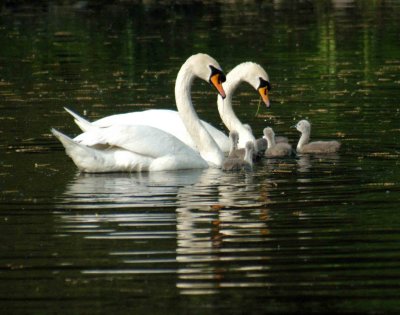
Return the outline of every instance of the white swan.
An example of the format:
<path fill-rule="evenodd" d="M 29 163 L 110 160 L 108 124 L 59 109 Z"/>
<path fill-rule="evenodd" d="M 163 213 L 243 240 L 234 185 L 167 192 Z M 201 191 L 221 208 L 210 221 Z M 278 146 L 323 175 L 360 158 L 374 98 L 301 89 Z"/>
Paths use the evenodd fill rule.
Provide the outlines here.
<path fill-rule="evenodd" d="M 239 136 L 238 148 L 244 148 L 248 141 L 252 141 L 255 145 L 255 153 L 257 153 L 258 149 L 256 140 L 249 125 L 243 124 L 234 113 L 232 105 L 232 97 L 235 91 L 241 82 L 247 82 L 257 90 L 266 106 L 270 106 L 268 95 L 270 89 L 269 76 L 261 66 L 253 62 L 245 62 L 238 65 L 227 74 L 226 81 L 223 85 L 226 95 L 226 100 L 218 96 L 218 109 L 221 118 L 229 131 L 236 131 Z"/>
<path fill-rule="evenodd" d="M 266 105 L 269 106 L 268 94 L 269 86 L 269 78 L 264 69 L 260 66 L 251 62 L 245 62 L 235 67 L 227 76 L 228 80 L 222 84 L 227 96 L 224 102 L 222 97 L 218 97 L 218 109 L 221 117 L 226 126 L 230 130 L 237 130 L 241 141 L 239 147 L 244 148 L 245 142 L 255 140 L 252 132 L 245 128 L 238 119 L 233 111 L 231 101 L 233 93 L 241 82 L 247 82 L 257 89 Z M 84 131 L 88 130 L 91 125 L 99 127 L 106 127 L 119 124 L 126 125 L 133 125 L 138 124 L 151 126 L 160 129 L 173 135 L 195 150 L 198 150 L 197 145 L 190 135 L 177 111 L 156 109 L 108 116 L 91 123 L 78 115 L 67 109 L 66 109 L 74 118 L 79 127 Z M 229 138 L 222 132 L 203 120 L 200 121 L 216 142 L 223 152 L 229 152 L 230 145 Z"/>
<path fill-rule="evenodd" d="M 69 138 L 56 130 L 52 129 L 53 134 L 61 141 L 69 155 L 80 170 L 85 172 L 152 171 L 172 170 L 194 168 L 206 168 L 210 166 L 222 167 L 223 154 L 214 140 L 203 126 L 194 110 L 191 100 L 191 87 L 193 80 L 197 77 L 210 82 L 218 91 L 223 98 L 225 94 L 222 84 L 225 78 L 220 66 L 212 57 L 204 54 L 197 54 L 189 58 L 182 66 L 176 79 L 175 90 L 176 104 L 184 125 L 197 147 L 199 152 L 195 151 L 172 135 L 154 127 L 139 125 L 127 125 L 119 124 L 101 128 L 89 123 L 85 124 L 86 131 L 74 139 Z"/>

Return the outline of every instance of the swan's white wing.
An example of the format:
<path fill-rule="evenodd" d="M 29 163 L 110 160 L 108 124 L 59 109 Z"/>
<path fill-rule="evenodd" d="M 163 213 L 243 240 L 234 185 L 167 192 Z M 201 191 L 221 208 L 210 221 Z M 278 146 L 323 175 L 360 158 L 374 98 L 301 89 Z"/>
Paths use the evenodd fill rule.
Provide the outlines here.
<path fill-rule="evenodd" d="M 106 145 L 123 149 L 145 156 L 153 158 L 163 157 L 167 155 L 185 155 L 190 159 L 201 159 L 199 154 L 175 137 L 161 130 L 149 126 L 135 125 L 113 125 L 106 128 L 92 128 L 78 136 L 73 140 L 84 145 L 91 146 Z"/>
<path fill-rule="evenodd" d="M 186 129 L 178 112 L 176 111 L 158 109 L 160 110 L 149 110 L 108 116 L 91 123 L 95 126 L 100 127 L 107 127 L 115 125 L 145 125 L 157 128 L 166 132 L 174 136 L 193 149 L 197 150 L 196 145 Z M 217 143 L 220 148 L 223 152 L 229 152 L 229 138 L 224 133 L 205 121 L 200 121 Z"/>
<path fill-rule="evenodd" d="M 81 171 L 93 173 L 102 172 L 115 172 L 126 171 L 130 172 L 141 171 L 148 171 L 154 159 L 139 155 L 130 151 L 117 148 L 110 148 L 106 150 L 99 150 L 82 144 L 75 141 L 67 136 L 52 128 L 52 133 L 58 138 L 65 148 L 67 154 L 71 157 L 75 164 Z"/>
<path fill-rule="evenodd" d="M 75 138 L 74 140 L 56 130 L 52 130 L 53 134 L 60 140 L 65 148 L 67 153 L 81 171 L 93 173 L 102 172 L 122 172 L 159 171 L 189 169 L 203 169 L 208 167 L 207 163 L 199 154 L 183 144 L 182 146 L 176 143 L 176 149 L 164 154 L 166 147 L 174 141 L 170 135 L 165 136 L 165 146 L 153 146 L 146 142 L 146 138 L 136 141 L 129 138 L 129 136 L 122 136 L 127 131 L 133 131 L 142 127 L 148 131 L 148 126 L 115 126 L 110 128 L 98 129 L 92 128 L 88 131 Z M 107 148 L 99 148 L 99 145 L 107 145 Z M 162 131 L 155 131 L 158 137 Z M 91 142 L 91 147 L 86 144 Z M 96 144 L 94 140 L 99 140 Z M 153 136 L 150 132 L 149 137 Z"/>

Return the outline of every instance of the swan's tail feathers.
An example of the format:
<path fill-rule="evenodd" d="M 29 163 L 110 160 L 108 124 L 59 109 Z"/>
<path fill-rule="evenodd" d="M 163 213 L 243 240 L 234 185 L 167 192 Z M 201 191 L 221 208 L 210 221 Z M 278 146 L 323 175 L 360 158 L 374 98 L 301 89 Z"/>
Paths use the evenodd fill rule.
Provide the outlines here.
<path fill-rule="evenodd" d="M 52 127 L 51 131 L 56 138 L 62 143 L 66 150 L 71 147 L 75 145 L 77 145 L 77 143 L 75 142 L 69 137 L 65 135 L 57 130 L 53 128 Z"/>
<path fill-rule="evenodd" d="M 74 117 L 74 120 L 75 122 L 82 131 L 84 132 L 88 130 L 92 127 L 93 127 L 91 123 L 87 120 L 69 109 L 65 107 L 64 108 L 70 115 Z"/>
<path fill-rule="evenodd" d="M 97 165 L 101 164 L 101 160 L 95 150 L 91 148 L 84 145 L 78 143 L 69 137 L 53 128 L 51 131 L 56 138 L 61 142 L 64 147 L 67 154 L 72 159 L 75 164 L 81 171 L 86 172 L 96 172 Z"/>

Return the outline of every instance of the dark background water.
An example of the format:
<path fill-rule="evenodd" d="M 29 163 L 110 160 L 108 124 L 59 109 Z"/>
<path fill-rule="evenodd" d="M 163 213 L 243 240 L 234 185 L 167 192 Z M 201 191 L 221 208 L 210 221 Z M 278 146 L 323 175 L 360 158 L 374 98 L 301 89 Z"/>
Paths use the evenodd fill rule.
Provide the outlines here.
<path fill-rule="evenodd" d="M 241 314 L 330 312 L 395 313 L 400 311 L 399 137 L 400 35 L 400 4 L 396 1 L 223 1 L 182 2 L 80 1 L 0 2 L 0 282 L 0 309 L 2 313 L 52 314 L 139 313 L 154 314 Z M 259 62 L 270 75 L 272 109 L 256 113 L 259 100 L 250 85 L 241 85 L 234 98 L 235 110 L 242 121 L 249 123 L 258 135 L 267 124 L 296 143 L 299 134 L 290 126 L 302 118 L 311 119 L 314 139 L 340 139 L 343 149 L 335 156 L 315 156 L 259 162 L 252 173 L 224 173 L 219 170 L 127 174 L 81 175 L 49 131 L 54 126 L 72 136 L 80 132 L 62 108 L 66 105 L 93 120 L 110 114 L 153 108 L 174 108 L 173 86 L 177 72 L 186 58 L 197 52 L 205 52 L 216 58 L 227 72 L 242 61 Z M 217 114 L 215 92 L 197 80 L 192 94 L 197 111 L 202 118 L 225 130 Z"/>

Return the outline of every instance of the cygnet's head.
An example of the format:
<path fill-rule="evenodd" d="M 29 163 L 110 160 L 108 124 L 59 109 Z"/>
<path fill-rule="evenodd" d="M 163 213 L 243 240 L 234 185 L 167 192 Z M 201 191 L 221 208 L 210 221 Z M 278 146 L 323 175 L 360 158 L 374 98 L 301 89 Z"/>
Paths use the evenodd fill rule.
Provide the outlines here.
<path fill-rule="evenodd" d="M 233 130 L 231 132 L 230 130 L 229 136 L 232 142 L 232 143 L 237 144 L 239 139 L 239 135 L 237 131 Z"/>
<path fill-rule="evenodd" d="M 263 129 L 263 134 L 264 134 L 263 138 L 266 139 L 270 139 L 274 138 L 275 135 L 273 129 L 269 127 L 267 127 Z"/>
<path fill-rule="evenodd" d="M 251 154 L 253 152 L 255 147 L 254 148 L 254 143 L 252 141 L 248 141 L 245 146 L 247 152 L 248 150 Z"/>
<path fill-rule="evenodd" d="M 305 132 L 310 131 L 311 127 L 310 123 L 306 120 L 302 120 L 298 122 L 295 126 L 298 131 L 302 133 Z"/>
<path fill-rule="evenodd" d="M 226 81 L 226 78 L 219 63 L 215 59 L 210 56 L 206 54 L 199 53 L 190 57 L 189 57 L 183 66 L 189 67 L 195 75 L 204 80 L 208 82 L 217 89 L 222 98 L 225 98 L 226 96 L 225 92 L 221 84 Z"/>

